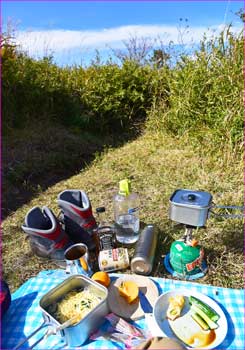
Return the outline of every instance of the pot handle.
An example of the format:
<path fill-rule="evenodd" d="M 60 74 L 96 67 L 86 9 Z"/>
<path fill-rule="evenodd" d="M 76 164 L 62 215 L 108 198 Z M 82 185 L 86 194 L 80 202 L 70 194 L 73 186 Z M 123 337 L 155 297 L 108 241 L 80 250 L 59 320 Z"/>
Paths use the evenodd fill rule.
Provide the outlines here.
<path fill-rule="evenodd" d="M 13 350 L 17 350 L 18 349 L 26 342 L 37 333 L 43 328 L 48 326 L 52 324 L 48 323 L 46 323 L 45 321 L 36 329 L 27 337 L 18 343 L 13 349 Z M 43 339 L 46 334 L 46 332 L 31 348 L 30 346 L 30 350 L 32 348 Z"/>
<path fill-rule="evenodd" d="M 227 206 L 223 205 L 216 205 L 213 203 L 214 204 L 210 207 L 210 211 L 213 215 L 226 218 L 242 218 L 244 217 L 244 213 L 242 214 L 227 214 L 217 213 L 211 210 L 214 208 L 221 209 L 229 209 L 233 210 L 244 211 L 245 208 L 242 206 L 235 206 L 231 205 Z"/>

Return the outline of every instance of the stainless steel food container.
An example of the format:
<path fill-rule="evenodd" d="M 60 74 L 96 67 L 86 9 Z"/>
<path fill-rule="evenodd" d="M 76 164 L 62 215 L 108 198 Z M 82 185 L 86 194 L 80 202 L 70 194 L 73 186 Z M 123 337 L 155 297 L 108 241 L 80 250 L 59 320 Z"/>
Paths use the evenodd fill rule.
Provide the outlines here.
<path fill-rule="evenodd" d="M 176 222 L 197 227 L 205 226 L 208 217 L 208 213 L 212 203 L 212 196 L 210 193 L 203 191 L 194 191 L 186 189 L 179 189 L 174 192 L 170 198 L 170 211 L 169 213 L 170 219 Z"/>
<path fill-rule="evenodd" d="M 85 276 L 79 275 L 73 275 L 65 280 L 59 285 L 52 289 L 41 298 L 39 305 L 42 311 L 44 319 L 47 321 L 50 321 L 55 325 L 59 326 L 60 324 L 54 317 L 50 311 L 53 305 L 63 298 L 66 294 L 73 290 L 84 288 L 87 286 L 91 286 L 90 288 L 95 295 L 101 298 L 101 302 L 92 310 L 78 323 L 74 325 L 68 327 L 59 332 L 61 332 L 62 337 L 63 335 L 69 347 L 74 347 L 79 346 L 83 344 L 88 338 L 91 333 L 100 327 L 100 325 L 103 321 L 105 316 L 109 311 L 107 303 L 108 292 L 106 288 L 96 282 Z"/>

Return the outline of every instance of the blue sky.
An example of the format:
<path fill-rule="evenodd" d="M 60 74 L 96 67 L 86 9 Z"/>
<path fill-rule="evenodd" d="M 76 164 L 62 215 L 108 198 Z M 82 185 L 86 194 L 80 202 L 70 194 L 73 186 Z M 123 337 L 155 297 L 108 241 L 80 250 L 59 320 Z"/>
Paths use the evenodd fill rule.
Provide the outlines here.
<path fill-rule="evenodd" d="M 95 49 L 99 50 L 104 59 L 115 50 L 124 48 L 123 41 L 127 41 L 129 37 L 147 37 L 156 42 L 160 40 L 162 44 L 167 45 L 171 41 L 176 45 L 184 44 L 189 45 L 198 43 L 205 32 L 211 35 L 220 31 L 225 24 L 233 22 L 233 30 L 237 31 L 242 28 L 242 23 L 235 14 L 239 9 L 244 7 L 243 1 L 234 1 L 230 0 L 220 1 L 12 1 L 6 0 L 1 2 L 2 28 L 4 32 L 9 21 L 16 30 L 15 36 L 18 44 L 33 57 L 41 57 L 46 54 L 53 54 L 55 61 L 61 65 L 69 65 L 75 63 L 87 63 L 95 54 Z M 185 32 L 184 27 L 189 24 L 189 30 Z"/>

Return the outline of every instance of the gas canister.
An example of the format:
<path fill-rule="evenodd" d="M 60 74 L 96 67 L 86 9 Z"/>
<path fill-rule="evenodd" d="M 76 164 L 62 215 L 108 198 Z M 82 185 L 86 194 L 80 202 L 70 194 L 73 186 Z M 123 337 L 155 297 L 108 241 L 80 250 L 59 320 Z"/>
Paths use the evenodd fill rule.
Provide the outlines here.
<path fill-rule="evenodd" d="M 176 240 L 178 241 L 173 242 L 170 249 L 170 263 L 174 270 L 178 273 L 182 275 L 194 275 L 199 272 L 203 262 L 204 256 L 204 252 L 203 248 L 199 245 L 195 246 L 195 247 L 188 245 L 184 242 L 180 240 Z"/>

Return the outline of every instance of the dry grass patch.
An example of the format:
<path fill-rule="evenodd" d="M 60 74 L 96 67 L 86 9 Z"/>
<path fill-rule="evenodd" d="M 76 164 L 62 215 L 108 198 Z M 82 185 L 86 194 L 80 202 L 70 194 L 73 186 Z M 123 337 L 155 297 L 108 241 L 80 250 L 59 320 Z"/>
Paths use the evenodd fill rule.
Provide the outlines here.
<path fill-rule="evenodd" d="M 65 189 L 83 189 L 88 195 L 94 209 L 102 205 L 106 207 L 108 219 L 113 220 L 112 200 L 117 191 L 119 180 L 128 176 L 132 181 L 133 190 L 139 193 L 141 198 L 141 221 L 145 224 L 153 223 L 157 226 L 159 235 L 153 275 L 164 277 L 169 277 L 162 264 L 163 256 L 168 252 L 172 241 L 182 236 L 183 228 L 169 220 L 168 211 L 170 195 L 178 188 L 184 188 L 204 190 L 209 192 L 213 195 L 214 203 L 226 205 L 243 205 L 243 164 L 241 155 L 232 152 L 228 149 L 215 150 L 211 143 L 207 145 L 195 145 L 191 143 L 187 136 L 180 139 L 175 138 L 158 133 L 154 134 L 147 132 L 136 140 L 116 149 L 110 149 L 98 156 L 92 164 L 78 174 L 49 188 L 14 213 L 3 222 L 3 268 L 4 276 L 13 290 L 20 286 L 26 279 L 37 274 L 42 269 L 50 269 L 56 267 L 51 263 L 42 261 L 31 254 L 28 243 L 21 229 L 26 214 L 30 207 L 48 205 L 58 216 L 59 210 L 56 202 L 57 194 Z M 243 288 L 243 227 L 242 220 L 238 219 L 229 220 L 210 217 L 206 228 L 198 230 L 196 235 L 204 245 L 207 256 L 209 271 L 205 277 L 197 282 L 233 288 Z"/>

